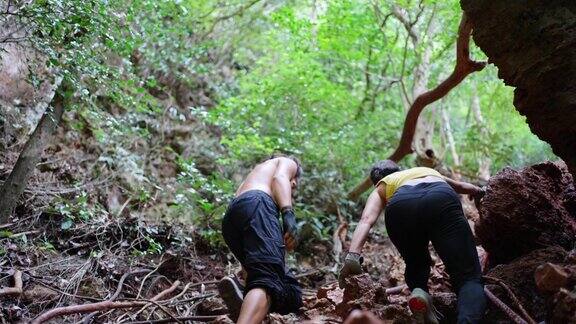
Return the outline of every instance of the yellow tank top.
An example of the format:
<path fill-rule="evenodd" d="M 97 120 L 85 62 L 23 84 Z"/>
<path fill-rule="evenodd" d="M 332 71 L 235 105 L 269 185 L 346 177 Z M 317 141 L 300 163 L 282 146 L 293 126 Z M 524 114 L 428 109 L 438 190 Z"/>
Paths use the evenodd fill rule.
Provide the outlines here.
<path fill-rule="evenodd" d="M 399 187 L 409 180 L 410 180 L 427 176 L 434 176 L 442 178 L 442 175 L 437 171 L 433 169 L 425 167 L 417 167 L 392 173 L 380 180 L 376 186 L 377 186 L 383 181 L 386 185 L 386 199 L 389 200 Z"/>

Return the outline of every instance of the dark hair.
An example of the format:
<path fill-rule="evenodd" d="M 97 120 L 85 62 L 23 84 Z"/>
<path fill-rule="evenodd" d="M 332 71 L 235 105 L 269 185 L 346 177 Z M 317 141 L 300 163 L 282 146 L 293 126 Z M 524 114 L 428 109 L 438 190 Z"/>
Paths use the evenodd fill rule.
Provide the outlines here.
<path fill-rule="evenodd" d="M 283 157 L 288 158 L 294 161 L 297 165 L 297 169 L 295 177 L 298 178 L 302 177 L 303 171 L 302 165 L 299 159 L 294 156 L 281 153 L 274 153 L 274 154 L 270 156 L 268 160 L 274 159 L 276 158 Z"/>
<path fill-rule="evenodd" d="M 375 163 L 372 168 L 370 174 L 370 178 L 374 186 L 382 179 L 388 175 L 395 172 L 400 171 L 400 167 L 393 161 L 389 160 L 382 160 Z"/>

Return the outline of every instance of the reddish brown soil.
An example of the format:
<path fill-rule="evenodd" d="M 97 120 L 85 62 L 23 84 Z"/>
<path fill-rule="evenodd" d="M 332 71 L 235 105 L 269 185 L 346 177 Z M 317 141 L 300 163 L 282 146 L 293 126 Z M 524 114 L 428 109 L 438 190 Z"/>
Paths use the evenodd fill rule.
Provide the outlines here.
<path fill-rule="evenodd" d="M 573 202 L 573 182 L 572 177 L 563 163 L 544 162 L 518 171 L 509 168 L 505 168 L 490 179 L 487 192 L 482 203 L 480 220 L 476 225 L 476 234 L 480 242 L 490 256 L 490 260 L 493 265 L 508 262 L 527 253 L 544 247 L 557 245 L 569 250 L 576 244 L 576 216 L 569 211 Z"/>

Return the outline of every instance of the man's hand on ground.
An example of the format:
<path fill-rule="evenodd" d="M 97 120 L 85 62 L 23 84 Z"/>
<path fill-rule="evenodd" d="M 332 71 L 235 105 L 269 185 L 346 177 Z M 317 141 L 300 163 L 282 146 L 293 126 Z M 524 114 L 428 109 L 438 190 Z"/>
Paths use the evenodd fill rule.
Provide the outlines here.
<path fill-rule="evenodd" d="M 338 281 L 339 279 L 339 287 L 344 289 L 345 279 L 350 276 L 360 274 L 362 273 L 362 269 L 361 265 L 363 261 L 363 257 L 359 253 L 349 252 L 348 253 L 345 258 L 344 265 L 340 271 Z"/>
<path fill-rule="evenodd" d="M 298 242 L 298 233 L 295 215 L 293 209 L 284 207 L 282 210 L 283 226 L 284 238 L 284 242 L 288 251 L 292 251 L 297 246 Z"/>

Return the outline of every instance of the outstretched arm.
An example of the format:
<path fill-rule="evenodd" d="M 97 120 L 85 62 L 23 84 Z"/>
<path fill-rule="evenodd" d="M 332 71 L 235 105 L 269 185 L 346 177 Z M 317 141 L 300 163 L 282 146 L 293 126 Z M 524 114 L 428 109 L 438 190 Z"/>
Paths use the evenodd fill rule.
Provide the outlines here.
<path fill-rule="evenodd" d="M 370 195 L 363 211 L 361 219 L 354 232 L 349 251 L 345 258 L 343 267 L 341 268 L 338 279 L 340 288 L 344 288 L 346 280 L 349 276 L 359 274 L 363 271 L 361 266 L 363 259 L 360 254 L 367 237 L 371 228 L 374 224 L 385 206 L 385 201 L 383 201 L 378 192 L 378 190 L 384 190 L 384 185 L 380 185 Z"/>
<path fill-rule="evenodd" d="M 458 181 L 452 179 L 447 177 L 443 177 L 443 178 L 457 193 L 462 194 L 466 194 L 471 195 L 471 197 L 484 193 L 484 189 L 469 183 Z"/>
<path fill-rule="evenodd" d="M 292 159 L 282 157 L 278 159 L 276 170 L 272 180 L 272 184 L 271 186 L 273 197 L 279 206 L 281 208 L 288 207 L 292 207 L 292 199 L 291 192 L 292 190 L 290 182 L 291 178 L 296 174 L 297 170 L 297 165 Z"/>
<path fill-rule="evenodd" d="M 371 228 L 375 223 L 384 208 L 385 204 L 378 193 L 379 189 L 375 189 L 370 195 L 367 201 L 360 221 L 355 229 L 349 250 L 349 252 L 360 253 L 368 235 Z"/>

